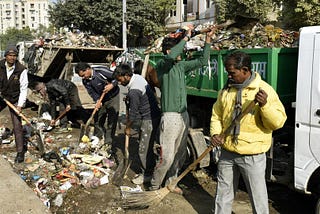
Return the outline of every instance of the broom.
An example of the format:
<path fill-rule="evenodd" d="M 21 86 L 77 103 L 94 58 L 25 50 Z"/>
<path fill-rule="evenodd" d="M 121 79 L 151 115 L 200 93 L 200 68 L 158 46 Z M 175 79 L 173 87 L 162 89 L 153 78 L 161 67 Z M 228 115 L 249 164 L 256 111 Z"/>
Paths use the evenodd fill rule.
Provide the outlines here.
<path fill-rule="evenodd" d="M 123 197 L 124 201 L 122 205 L 124 209 L 141 209 L 156 205 L 172 190 L 173 190 L 181 179 L 197 166 L 197 164 L 215 147 L 211 144 L 193 163 L 189 165 L 187 169 L 181 173 L 178 177 L 171 181 L 168 185 L 161 189 L 152 191 L 136 192 L 124 192 Z M 224 138 L 228 134 L 229 134 L 236 124 L 240 123 L 241 119 L 248 113 L 252 110 L 256 103 L 255 101 L 251 101 L 249 105 L 237 116 L 233 120 L 230 126 L 221 134 L 221 138 Z"/>

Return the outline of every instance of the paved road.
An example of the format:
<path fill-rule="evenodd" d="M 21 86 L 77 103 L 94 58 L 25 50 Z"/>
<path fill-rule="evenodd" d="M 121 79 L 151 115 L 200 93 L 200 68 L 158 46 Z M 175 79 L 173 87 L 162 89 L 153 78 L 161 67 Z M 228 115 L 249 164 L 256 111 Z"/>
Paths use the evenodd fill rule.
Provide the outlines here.
<path fill-rule="evenodd" d="M 6 161 L 1 155 L 0 158 L 0 214 L 40 214 L 51 213 L 39 198 L 21 178 L 20 176 L 15 173 L 7 160 Z"/>

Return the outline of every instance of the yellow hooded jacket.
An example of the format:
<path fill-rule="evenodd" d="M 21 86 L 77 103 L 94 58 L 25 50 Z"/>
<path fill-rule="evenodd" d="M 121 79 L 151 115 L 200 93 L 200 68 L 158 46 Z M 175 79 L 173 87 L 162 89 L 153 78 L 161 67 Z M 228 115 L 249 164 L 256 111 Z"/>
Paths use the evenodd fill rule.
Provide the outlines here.
<path fill-rule="evenodd" d="M 254 98 L 261 87 L 268 95 L 266 104 L 261 108 L 257 103 L 252 111 L 243 117 L 240 122 L 240 132 L 237 143 L 233 142 L 233 138 L 231 134 L 227 134 L 225 138 L 225 142 L 222 146 L 225 150 L 236 153 L 246 155 L 250 155 L 263 153 L 269 150 L 272 140 L 272 131 L 281 128 L 284 124 L 287 118 L 284 107 L 279 98 L 276 92 L 269 84 L 262 80 L 260 75 L 256 72 L 256 77 L 247 87 L 242 89 L 242 109 L 245 109 Z M 210 135 L 221 134 L 231 124 L 237 91 L 235 88 L 229 88 L 220 91 L 217 100 L 213 106 L 210 127 Z"/>

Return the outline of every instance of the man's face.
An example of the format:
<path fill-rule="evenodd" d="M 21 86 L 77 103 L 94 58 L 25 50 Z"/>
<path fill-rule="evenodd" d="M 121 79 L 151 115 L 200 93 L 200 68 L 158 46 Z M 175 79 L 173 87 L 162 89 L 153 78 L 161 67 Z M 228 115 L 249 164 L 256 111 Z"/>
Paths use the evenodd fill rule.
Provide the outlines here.
<path fill-rule="evenodd" d="M 116 79 L 121 85 L 126 86 L 129 84 L 131 78 L 127 75 L 123 76 L 120 76 L 116 77 Z"/>
<path fill-rule="evenodd" d="M 92 69 L 90 68 L 85 69 L 87 70 L 80 70 L 78 74 L 82 79 L 90 79 L 92 75 Z"/>
<path fill-rule="evenodd" d="M 17 58 L 17 54 L 13 53 L 8 53 L 5 57 L 7 63 L 11 66 L 16 62 Z"/>
<path fill-rule="evenodd" d="M 229 61 L 226 65 L 226 70 L 228 74 L 228 78 L 231 83 L 240 84 L 241 84 L 249 77 L 251 73 L 248 71 L 246 67 L 244 67 L 240 69 L 235 68 L 234 63 L 231 61 Z"/>
<path fill-rule="evenodd" d="M 46 97 L 46 89 L 44 83 L 39 83 L 35 88 L 35 92 L 43 96 L 44 97 Z"/>

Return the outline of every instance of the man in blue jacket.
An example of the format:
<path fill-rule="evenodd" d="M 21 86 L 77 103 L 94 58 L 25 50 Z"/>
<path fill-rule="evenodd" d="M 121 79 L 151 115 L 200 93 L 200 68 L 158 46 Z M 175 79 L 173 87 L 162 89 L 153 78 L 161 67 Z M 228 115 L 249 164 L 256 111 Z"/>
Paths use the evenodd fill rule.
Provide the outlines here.
<path fill-rule="evenodd" d="M 111 147 L 115 133 L 118 119 L 120 102 L 119 97 L 119 92 L 120 90 L 117 81 L 112 78 L 113 72 L 106 66 L 101 65 L 97 66 L 91 66 L 87 63 L 79 62 L 75 68 L 75 72 L 82 78 L 82 82 L 89 94 L 96 103 L 102 95 L 103 91 L 107 92 L 103 99 L 99 110 L 95 116 L 95 124 L 94 135 L 100 138 L 104 137 L 105 143 Z"/>

